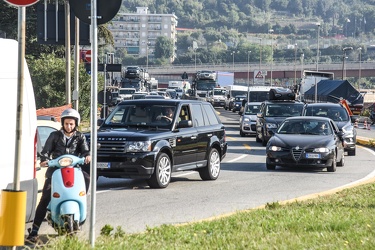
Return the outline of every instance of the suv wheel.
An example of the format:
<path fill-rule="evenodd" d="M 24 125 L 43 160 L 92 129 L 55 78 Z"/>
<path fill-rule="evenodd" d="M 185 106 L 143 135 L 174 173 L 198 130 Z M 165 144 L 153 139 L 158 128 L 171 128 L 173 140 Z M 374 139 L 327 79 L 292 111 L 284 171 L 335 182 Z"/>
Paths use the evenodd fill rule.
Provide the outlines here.
<path fill-rule="evenodd" d="M 169 157 L 166 153 L 160 153 L 157 159 L 156 164 L 155 170 L 153 174 L 149 180 L 147 181 L 150 187 L 153 188 L 165 188 L 169 185 L 171 178 L 171 161 Z"/>
<path fill-rule="evenodd" d="M 216 180 L 218 177 L 220 173 L 220 171 L 221 165 L 219 152 L 214 148 L 212 148 L 208 156 L 207 166 L 199 169 L 199 174 L 202 180 Z"/>

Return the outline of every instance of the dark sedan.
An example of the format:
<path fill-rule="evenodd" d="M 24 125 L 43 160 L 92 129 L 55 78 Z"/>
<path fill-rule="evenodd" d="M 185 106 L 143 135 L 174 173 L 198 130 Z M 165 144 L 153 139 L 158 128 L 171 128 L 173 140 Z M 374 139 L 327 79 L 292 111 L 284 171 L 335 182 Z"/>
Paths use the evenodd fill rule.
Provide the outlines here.
<path fill-rule="evenodd" d="M 306 116 L 304 117 L 292 117 L 285 119 L 276 132 L 272 136 L 268 142 L 266 148 L 266 166 L 268 170 L 274 170 L 276 166 L 285 167 L 311 167 L 321 169 L 327 168 L 327 172 L 336 172 L 336 166 L 344 166 L 344 154 L 343 137 L 344 133 L 340 131 L 335 122 L 329 118 Z"/>

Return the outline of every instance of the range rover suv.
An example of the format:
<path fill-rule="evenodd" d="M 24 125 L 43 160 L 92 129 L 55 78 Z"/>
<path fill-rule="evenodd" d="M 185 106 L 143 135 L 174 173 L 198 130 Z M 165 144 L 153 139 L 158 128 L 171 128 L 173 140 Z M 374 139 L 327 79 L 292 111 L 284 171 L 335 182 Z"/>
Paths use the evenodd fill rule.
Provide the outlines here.
<path fill-rule="evenodd" d="M 206 102 L 190 100 L 164 99 L 151 99 L 149 100 L 129 100 L 119 103 L 103 122 L 98 130 L 97 139 L 98 143 L 97 156 L 97 170 L 98 176 L 117 178 L 139 178 L 146 179 L 151 188 L 164 188 L 169 185 L 172 172 L 190 170 L 197 170 L 202 180 L 216 180 L 219 176 L 221 165 L 221 160 L 225 157 L 227 150 L 227 144 L 225 136 L 225 129 L 211 104 Z M 172 111 L 173 115 L 166 117 L 166 110 Z"/>

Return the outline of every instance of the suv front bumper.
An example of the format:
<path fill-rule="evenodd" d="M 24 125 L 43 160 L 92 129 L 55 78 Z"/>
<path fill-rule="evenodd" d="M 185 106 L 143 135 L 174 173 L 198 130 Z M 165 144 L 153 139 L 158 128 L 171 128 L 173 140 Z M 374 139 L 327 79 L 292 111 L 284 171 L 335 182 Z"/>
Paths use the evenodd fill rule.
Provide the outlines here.
<path fill-rule="evenodd" d="M 154 163 L 156 162 L 157 152 L 148 152 L 146 153 L 140 153 L 128 154 L 112 156 L 98 156 L 98 161 L 97 170 L 98 176 L 101 176 L 113 178 L 131 178 L 135 179 L 138 178 L 145 179 L 150 178 L 154 171 Z M 117 161 L 112 161 L 115 159 Z"/>

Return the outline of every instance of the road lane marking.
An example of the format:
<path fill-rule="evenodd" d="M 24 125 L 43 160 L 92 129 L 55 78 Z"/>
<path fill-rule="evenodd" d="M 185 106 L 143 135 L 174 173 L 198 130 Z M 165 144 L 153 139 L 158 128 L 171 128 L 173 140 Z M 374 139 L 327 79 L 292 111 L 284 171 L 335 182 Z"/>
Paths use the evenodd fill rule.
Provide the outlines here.
<path fill-rule="evenodd" d="M 239 160 L 244 158 L 248 156 L 249 155 L 242 154 L 244 155 L 242 155 L 227 162 L 227 163 L 231 163 Z"/>
<path fill-rule="evenodd" d="M 246 148 L 244 149 L 250 150 L 251 150 L 251 149 L 250 145 L 246 144 L 244 144 L 242 145 Z"/>

